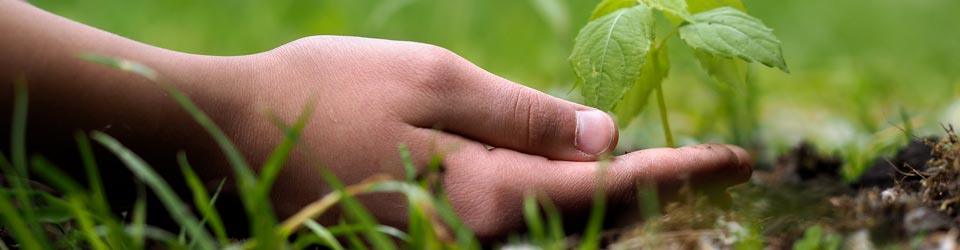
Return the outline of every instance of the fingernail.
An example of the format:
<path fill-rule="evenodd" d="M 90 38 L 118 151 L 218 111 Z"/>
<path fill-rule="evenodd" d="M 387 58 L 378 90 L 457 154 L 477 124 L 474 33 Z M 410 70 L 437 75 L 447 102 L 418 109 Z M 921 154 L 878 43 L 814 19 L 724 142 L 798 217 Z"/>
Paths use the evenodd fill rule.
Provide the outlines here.
<path fill-rule="evenodd" d="M 576 115 L 577 119 L 577 127 L 575 145 L 580 151 L 592 155 L 598 155 L 605 152 L 609 148 L 615 134 L 615 126 L 611 117 L 602 111 L 596 110 L 586 110 L 582 111 L 577 111 Z"/>

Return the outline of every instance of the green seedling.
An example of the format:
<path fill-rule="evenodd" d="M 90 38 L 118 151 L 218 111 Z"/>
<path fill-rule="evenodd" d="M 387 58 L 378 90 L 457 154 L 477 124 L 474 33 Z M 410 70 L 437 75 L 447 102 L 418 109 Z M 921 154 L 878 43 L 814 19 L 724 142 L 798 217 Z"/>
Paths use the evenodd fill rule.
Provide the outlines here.
<path fill-rule="evenodd" d="M 651 93 L 656 91 L 665 137 L 669 146 L 675 146 L 669 124 L 661 84 L 669 73 L 670 63 L 666 48 L 667 41 L 677 34 L 684 43 L 693 50 L 700 64 L 710 76 L 721 82 L 737 85 L 743 84 L 746 80 L 746 63 L 756 62 L 788 72 L 788 68 L 782 54 L 781 44 L 771 29 L 755 18 L 744 12 L 744 7 L 740 0 L 604 0 L 595 9 L 588 24 L 579 32 L 570 58 L 585 104 L 615 114 L 621 126 L 625 127 L 642 111 Z M 654 11 L 660 11 L 674 27 L 659 40 L 656 28 L 657 20 Z"/>

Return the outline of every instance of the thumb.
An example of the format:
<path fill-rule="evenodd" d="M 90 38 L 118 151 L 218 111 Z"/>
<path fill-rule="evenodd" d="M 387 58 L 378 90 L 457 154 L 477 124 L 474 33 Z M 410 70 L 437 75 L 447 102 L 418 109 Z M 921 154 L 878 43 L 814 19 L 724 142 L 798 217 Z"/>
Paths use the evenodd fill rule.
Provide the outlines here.
<path fill-rule="evenodd" d="M 602 111 L 557 98 L 499 77 L 470 64 L 455 77 L 447 78 L 449 82 L 442 84 L 452 84 L 458 87 L 444 88 L 449 93 L 444 93 L 434 115 L 433 125 L 440 124 L 444 130 L 496 147 L 507 148 L 526 153 L 543 156 L 554 160 L 589 161 L 596 160 L 599 155 L 609 152 L 616 146 L 618 134 L 616 125 L 611 117 Z"/>

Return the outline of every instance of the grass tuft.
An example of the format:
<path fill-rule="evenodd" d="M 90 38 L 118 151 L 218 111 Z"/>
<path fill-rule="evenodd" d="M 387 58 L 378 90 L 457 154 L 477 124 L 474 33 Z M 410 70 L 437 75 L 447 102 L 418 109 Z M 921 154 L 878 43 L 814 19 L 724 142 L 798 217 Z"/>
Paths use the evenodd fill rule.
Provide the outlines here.
<path fill-rule="evenodd" d="M 107 148 L 120 158 L 131 171 L 150 188 L 155 192 L 172 217 L 181 227 L 185 227 L 192 240 L 196 241 L 200 249 L 211 249 L 215 248 L 215 244 L 208 232 L 203 229 L 195 217 L 186 209 L 186 205 L 176 194 L 166 181 L 161 178 L 145 161 L 125 147 L 112 137 L 102 132 L 93 132 L 91 136 L 93 140 L 97 141 Z"/>

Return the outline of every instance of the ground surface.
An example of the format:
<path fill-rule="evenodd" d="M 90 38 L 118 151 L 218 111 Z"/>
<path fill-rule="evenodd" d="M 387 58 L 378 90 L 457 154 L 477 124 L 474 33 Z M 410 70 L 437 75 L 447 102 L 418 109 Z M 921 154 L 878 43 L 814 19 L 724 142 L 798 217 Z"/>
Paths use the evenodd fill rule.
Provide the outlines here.
<path fill-rule="evenodd" d="M 801 144 L 787 154 L 781 156 L 769 170 L 757 171 L 748 184 L 730 189 L 731 201 L 725 210 L 712 205 L 704 199 L 689 197 L 665 206 L 663 214 L 624 228 L 608 230 L 606 236 L 612 249 L 630 249 L 643 246 L 659 249 L 667 248 L 774 249 L 870 249 L 878 247 L 940 249 L 954 249 L 960 229 L 960 141 L 951 127 L 942 139 L 932 138 L 918 139 L 899 151 L 895 157 L 877 159 L 872 167 L 855 182 L 846 184 L 839 173 L 842 162 L 836 157 L 821 155 L 809 144 Z"/>

